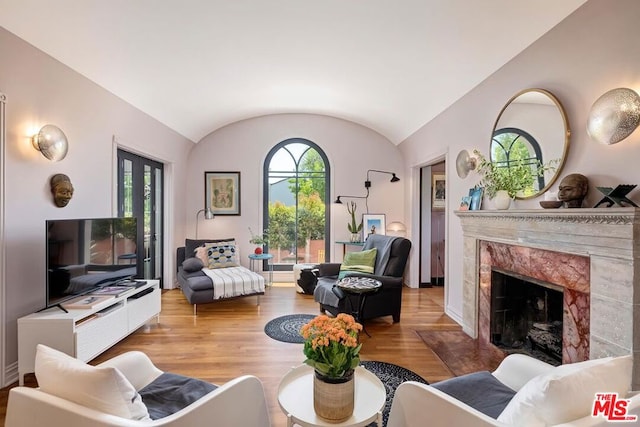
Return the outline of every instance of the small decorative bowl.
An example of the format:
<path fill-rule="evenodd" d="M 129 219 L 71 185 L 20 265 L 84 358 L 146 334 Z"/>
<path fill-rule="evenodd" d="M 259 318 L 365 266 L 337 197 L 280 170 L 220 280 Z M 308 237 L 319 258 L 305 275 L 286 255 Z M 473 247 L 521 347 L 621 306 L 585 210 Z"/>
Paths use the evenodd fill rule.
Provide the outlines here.
<path fill-rule="evenodd" d="M 544 201 L 540 201 L 540 206 L 546 209 L 548 209 L 559 208 L 564 203 L 561 201 L 546 200 Z"/>

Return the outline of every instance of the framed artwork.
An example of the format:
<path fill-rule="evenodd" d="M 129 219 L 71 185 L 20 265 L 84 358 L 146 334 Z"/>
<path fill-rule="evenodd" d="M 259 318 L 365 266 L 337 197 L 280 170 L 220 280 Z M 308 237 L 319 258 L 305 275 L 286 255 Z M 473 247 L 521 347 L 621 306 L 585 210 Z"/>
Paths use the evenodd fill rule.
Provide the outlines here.
<path fill-rule="evenodd" d="M 471 189 L 470 189 L 469 193 L 471 200 L 469 207 L 469 210 L 480 210 L 482 202 L 484 189 L 482 188 L 484 187 L 475 187 Z"/>
<path fill-rule="evenodd" d="M 386 235 L 386 223 L 385 214 L 363 214 L 363 227 L 364 241 L 371 234 L 377 234 Z"/>
<path fill-rule="evenodd" d="M 205 174 L 205 208 L 210 208 L 215 215 L 240 215 L 240 172 L 215 172 L 207 171 Z"/>
<path fill-rule="evenodd" d="M 446 176 L 443 174 L 434 174 L 432 177 L 432 208 L 445 208 L 446 194 Z"/>
<path fill-rule="evenodd" d="M 464 211 L 465 211 L 469 210 L 471 203 L 471 196 L 463 196 L 461 202 L 459 210 Z"/>

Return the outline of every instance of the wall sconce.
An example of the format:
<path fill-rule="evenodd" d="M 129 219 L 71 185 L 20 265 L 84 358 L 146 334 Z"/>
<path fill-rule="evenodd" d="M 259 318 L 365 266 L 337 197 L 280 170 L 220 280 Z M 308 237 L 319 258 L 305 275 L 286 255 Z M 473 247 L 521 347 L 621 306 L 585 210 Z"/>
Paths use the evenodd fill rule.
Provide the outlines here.
<path fill-rule="evenodd" d="M 392 172 L 383 171 L 379 170 L 368 170 L 367 173 L 367 178 L 365 182 L 365 188 L 367 188 L 367 189 L 371 187 L 371 182 L 369 178 L 369 172 L 374 172 L 388 174 L 392 175 L 392 177 L 389 181 L 393 183 L 401 180 L 396 176 L 396 174 Z"/>
<path fill-rule="evenodd" d="M 406 227 L 403 223 L 398 221 L 394 221 L 394 222 L 389 223 L 386 229 L 388 235 L 400 237 L 405 237 L 406 235 Z"/>
<path fill-rule="evenodd" d="M 471 156 L 467 150 L 461 150 L 457 156 L 456 161 L 456 167 L 457 175 L 461 178 L 466 178 L 469 172 L 476 169 L 477 163 L 477 159 Z"/>
<path fill-rule="evenodd" d="M 68 151 L 68 142 L 66 136 L 61 129 L 56 126 L 48 124 L 41 128 L 39 132 L 32 137 L 32 145 L 48 159 L 52 161 L 60 161 L 65 157 Z"/>
<path fill-rule="evenodd" d="M 198 236 L 198 218 L 199 214 L 204 212 L 204 216 L 206 220 L 209 220 L 214 219 L 214 215 L 213 211 L 209 208 L 199 210 L 196 214 L 196 218 L 195 237 L 197 240 Z"/>
<path fill-rule="evenodd" d="M 587 124 L 587 131 L 590 137 L 601 144 L 611 145 L 621 141 L 627 137 L 636 129 L 640 122 L 640 96 L 633 90 L 626 88 L 617 88 L 607 92 L 595 101 L 590 111 Z"/>

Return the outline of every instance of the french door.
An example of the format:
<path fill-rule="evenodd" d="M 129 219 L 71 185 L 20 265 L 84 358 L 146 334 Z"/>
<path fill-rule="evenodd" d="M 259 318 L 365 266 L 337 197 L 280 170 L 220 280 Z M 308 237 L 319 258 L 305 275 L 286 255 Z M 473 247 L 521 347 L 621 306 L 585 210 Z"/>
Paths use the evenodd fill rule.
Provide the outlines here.
<path fill-rule="evenodd" d="M 123 150 L 118 149 L 118 217 L 137 217 L 138 238 L 137 247 L 144 249 L 137 253 L 138 263 L 143 263 L 143 279 L 158 279 L 162 285 L 163 234 L 163 164 Z"/>

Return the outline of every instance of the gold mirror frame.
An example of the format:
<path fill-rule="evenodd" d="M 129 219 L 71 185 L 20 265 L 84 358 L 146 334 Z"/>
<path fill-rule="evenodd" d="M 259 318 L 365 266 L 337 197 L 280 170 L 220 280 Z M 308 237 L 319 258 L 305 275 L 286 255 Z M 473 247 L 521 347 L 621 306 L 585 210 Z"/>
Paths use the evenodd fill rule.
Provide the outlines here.
<path fill-rule="evenodd" d="M 500 112 L 494 124 L 490 139 L 489 158 L 491 158 L 494 136 L 498 130 L 506 128 L 515 128 L 520 129 L 534 136 L 543 151 L 551 155 L 543 156 L 543 163 L 547 163 L 552 160 L 559 159 L 558 163 L 554 165 L 555 169 L 545 174 L 544 187 L 531 196 L 516 196 L 516 199 L 531 199 L 539 196 L 548 190 L 557 179 L 564 165 L 570 142 L 570 129 L 566 113 L 560 101 L 549 91 L 537 88 L 523 89 L 510 98 Z M 531 126 L 526 124 L 526 119 L 533 115 L 521 111 L 530 106 L 542 107 L 546 105 L 553 106 L 557 109 L 558 117 L 550 118 L 550 122 L 557 120 L 558 123 L 551 123 L 547 125 L 557 127 L 553 131 L 553 135 L 545 136 L 535 134 L 538 132 L 532 132 Z M 541 128 L 545 128 L 546 124 L 540 124 Z M 557 146 L 562 144 L 561 149 Z M 549 115 L 554 113 L 549 111 Z"/>

